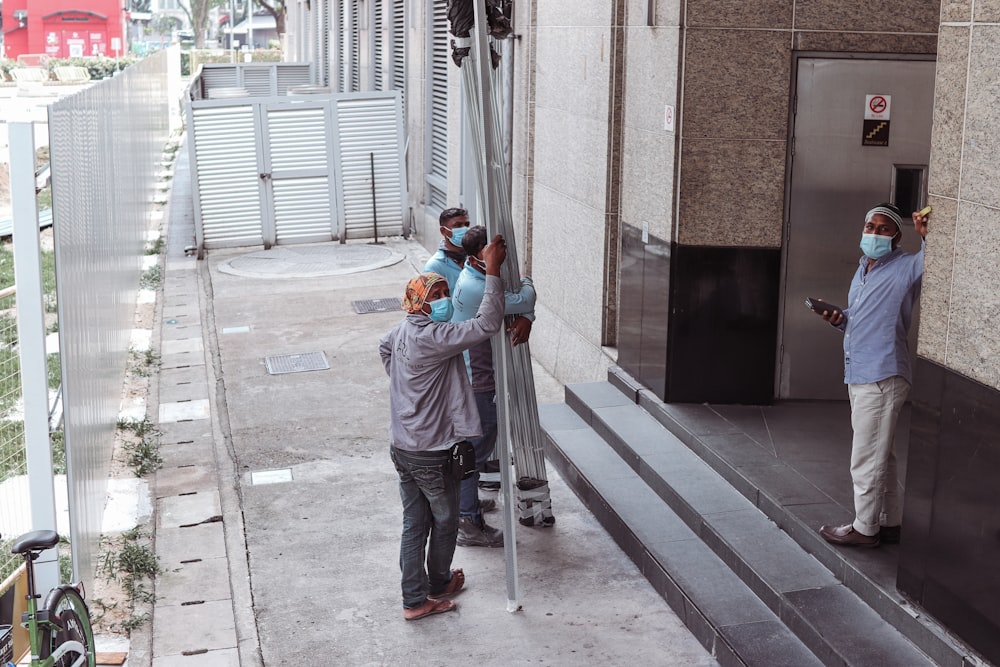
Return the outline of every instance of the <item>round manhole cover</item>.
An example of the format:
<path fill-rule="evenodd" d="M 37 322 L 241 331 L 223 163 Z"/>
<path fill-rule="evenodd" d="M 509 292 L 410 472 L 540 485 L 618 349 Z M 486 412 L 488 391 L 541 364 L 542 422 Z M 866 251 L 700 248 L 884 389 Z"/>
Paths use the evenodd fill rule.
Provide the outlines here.
<path fill-rule="evenodd" d="M 249 277 L 283 277 L 296 278 L 339 275 L 368 271 L 392 265 L 401 261 L 405 256 L 386 247 L 369 244 L 331 244 L 308 246 L 278 246 L 231 259 L 219 267 L 220 272 Z"/>

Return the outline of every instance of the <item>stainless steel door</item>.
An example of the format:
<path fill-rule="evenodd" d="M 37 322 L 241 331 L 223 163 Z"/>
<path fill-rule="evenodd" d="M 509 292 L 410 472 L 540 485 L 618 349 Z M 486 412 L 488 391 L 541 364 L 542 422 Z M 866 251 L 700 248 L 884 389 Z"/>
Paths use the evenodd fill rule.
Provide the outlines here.
<path fill-rule="evenodd" d="M 849 286 L 861 255 L 859 246 L 865 212 L 879 202 L 890 201 L 900 204 L 908 218 L 910 207 L 926 198 L 926 166 L 929 160 L 935 62 L 925 60 L 835 59 L 801 57 L 797 63 L 789 205 L 786 228 L 783 308 L 779 360 L 779 397 L 801 399 L 846 399 L 843 381 L 842 335 L 804 307 L 805 297 L 818 297 L 846 307 Z M 882 134 L 869 134 L 882 120 L 865 125 L 865 116 L 879 116 L 884 103 L 868 96 L 880 96 L 888 101 L 888 125 L 878 129 Z M 912 253 L 919 249 L 919 239 L 911 225 L 904 225 L 903 247 Z M 888 145 L 863 145 L 863 135 L 877 144 L 888 128 Z M 915 340 L 915 321 L 910 340 Z"/>

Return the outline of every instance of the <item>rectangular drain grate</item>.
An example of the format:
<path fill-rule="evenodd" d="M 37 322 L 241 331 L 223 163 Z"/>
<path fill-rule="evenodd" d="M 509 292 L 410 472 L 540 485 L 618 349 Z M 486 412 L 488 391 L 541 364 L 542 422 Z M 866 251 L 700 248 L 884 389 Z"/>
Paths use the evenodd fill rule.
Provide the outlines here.
<path fill-rule="evenodd" d="M 268 373 L 273 375 L 280 374 L 329 369 L 329 364 L 324 352 L 311 352 L 302 354 L 267 356 L 265 361 Z"/>
<path fill-rule="evenodd" d="M 360 314 L 401 311 L 401 300 L 397 298 L 381 298 L 379 299 L 364 299 L 352 301 L 352 305 L 356 313 Z"/>

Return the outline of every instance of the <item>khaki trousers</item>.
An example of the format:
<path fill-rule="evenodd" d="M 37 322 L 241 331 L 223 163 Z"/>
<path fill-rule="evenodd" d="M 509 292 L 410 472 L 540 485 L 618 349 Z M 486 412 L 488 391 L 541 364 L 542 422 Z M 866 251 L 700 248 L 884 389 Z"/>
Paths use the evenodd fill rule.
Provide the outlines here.
<path fill-rule="evenodd" d="M 854 530 L 868 536 L 877 535 L 881 526 L 898 526 L 901 522 L 897 468 L 894 446 L 894 437 L 898 417 L 910 390 L 910 384 L 899 375 L 875 383 L 848 385 L 852 417 L 853 436 L 851 466 L 856 517 L 853 523 Z"/>

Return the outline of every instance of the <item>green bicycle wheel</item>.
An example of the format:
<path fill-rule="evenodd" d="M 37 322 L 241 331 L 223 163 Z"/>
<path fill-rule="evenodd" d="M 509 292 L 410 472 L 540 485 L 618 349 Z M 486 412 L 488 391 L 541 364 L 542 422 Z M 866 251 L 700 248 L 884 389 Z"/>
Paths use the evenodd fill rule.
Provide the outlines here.
<path fill-rule="evenodd" d="M 84 653 L 71 649 L 65 653 L 54 663 L 54 667 L 72 667 L 77 664 L 92 667 L 96 666 L 96 654 L 92 629 L 87 605 L 76 589 L 70 585 L 64 585 L 50 592 L 45 605 L 49 612 L 49 617 L 59 627 L 49 626 L 45 627 L 42 634 L 41 659 L 49 658 L 63 643 L 70 641 L 79 642 L 83 647 Z M 85 661 L 79 662 L 80 658 L 85 656 Z"/>

